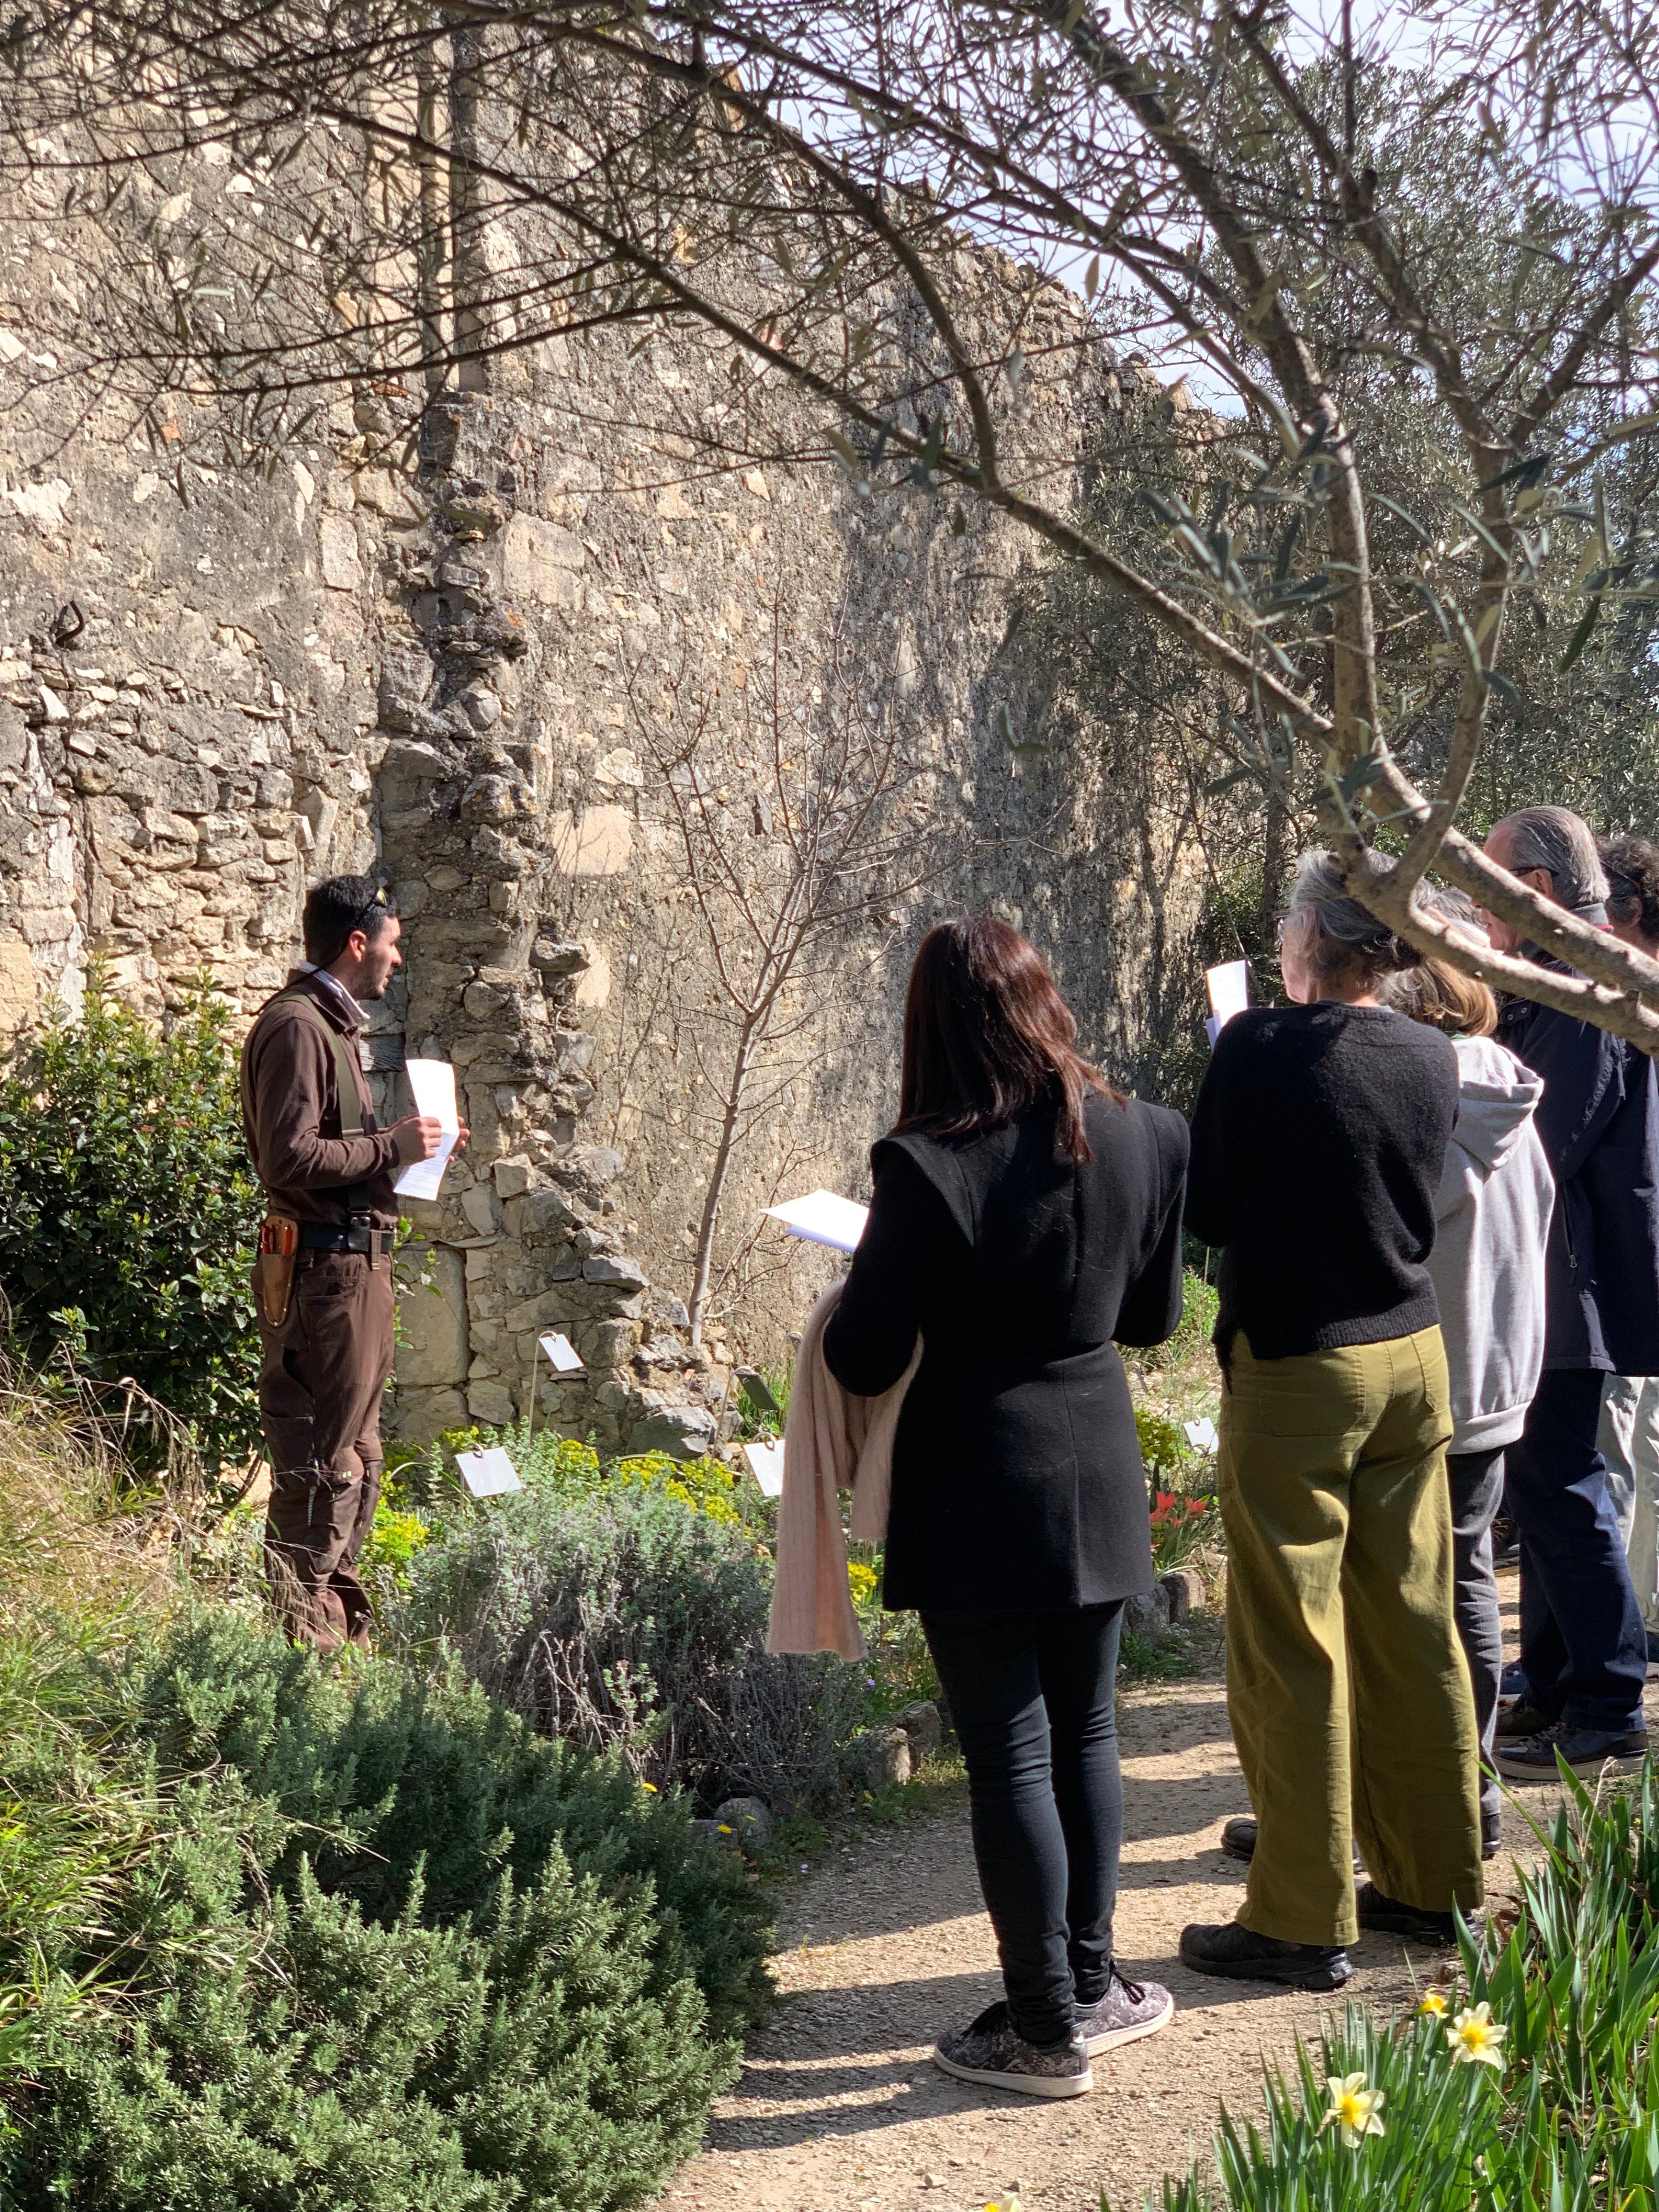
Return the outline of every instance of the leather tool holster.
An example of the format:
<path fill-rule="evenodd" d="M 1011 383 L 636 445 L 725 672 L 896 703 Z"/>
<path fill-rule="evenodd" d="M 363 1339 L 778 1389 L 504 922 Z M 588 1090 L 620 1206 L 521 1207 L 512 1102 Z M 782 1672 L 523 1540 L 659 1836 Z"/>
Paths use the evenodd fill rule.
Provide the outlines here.
<path fill-rule="evenodd" d="M 256 1272 L 261 1307 L 267 1324 L 273 1328 L 283 1327 L 289 1312 L 297 1255 L 300 1248 L 300 1226 L 296 1219 L 275 1213 L 267 1213 L 260 1226 Z"/>

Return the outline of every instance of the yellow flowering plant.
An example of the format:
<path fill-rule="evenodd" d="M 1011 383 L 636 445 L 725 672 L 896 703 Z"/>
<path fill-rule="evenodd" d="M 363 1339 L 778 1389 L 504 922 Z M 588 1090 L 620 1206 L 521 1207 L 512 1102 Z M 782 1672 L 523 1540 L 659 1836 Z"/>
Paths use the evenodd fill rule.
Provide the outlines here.
<path fill-rule="evenodd" d="M 1357 2072 L 1328 2081 L 1326 2085 L 1330 2099 L 1329 2107 L 1319 2123 L 1318 2133 L 1322 2135 L 1333 2126 L 1339 2127 L 1343 2145 L 1353 2149 L 1361 2147 L 1367 2136 L 1382 2136 L 1386 2131 L 1381 2112 L 1386 2100 L 1385 2093 L 1370 2086 L 1364 2074 Z"/>
<path fill-rule="evenodd" d="M 1507 2027 L 1492 2020 L 1490 2003 L 1484 2002 L 1462 2010 L 1444 2030 L 1453 2064 L 1478 2064 L 1501 2070 L 1505 2063 L 1500 2047 L 1508 2033 Z"/>

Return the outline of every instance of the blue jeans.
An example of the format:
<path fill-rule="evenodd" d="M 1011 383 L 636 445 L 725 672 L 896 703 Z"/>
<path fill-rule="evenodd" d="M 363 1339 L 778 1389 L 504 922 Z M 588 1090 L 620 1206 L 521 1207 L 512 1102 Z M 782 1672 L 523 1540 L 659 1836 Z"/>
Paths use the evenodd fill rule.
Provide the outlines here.
<path fill-rule="evenodd" d="M 1122 1613 L 1121 1601 L 1071 1611 L 1031 1613 L 925 1612 L 921 1620 L 968 1769 L 975 1852 L 985 1901 L 995 1931 L 1011 2017 L 1018 2032 L 1033 2045 L 1052 2045 L 1069 2034 L 1078 2006 L 1092 2006 L 1108 1988 L 1122 1822 L 1122 1792 L 1115 1710 L 1115 1684 Z"/>
<path fill-rule="evenodd" d="M 1506 1453 L 1506 1498 L 1521 1535 L 1521 1659 L 1528 1701 L 1552 1719 L 1600 1732 L 1623 1733 L 1643 1729 L 1643 1693 L 1646 1672 L 1646 1640 L 1597 1442 L 1604 1376 L 1593 1370 L 1555 1370 L 1544 1372 L 1529 1409 L 1523 1437 Z"/>

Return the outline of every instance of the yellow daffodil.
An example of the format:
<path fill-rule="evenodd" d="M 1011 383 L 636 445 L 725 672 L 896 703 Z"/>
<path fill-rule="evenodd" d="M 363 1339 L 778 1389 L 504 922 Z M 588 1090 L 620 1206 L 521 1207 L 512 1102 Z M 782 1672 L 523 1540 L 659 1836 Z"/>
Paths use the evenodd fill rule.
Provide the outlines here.
<path fill-rule="evenodd" d="M 643 1780 L 639 1785 L 643 1790 L 651 1794 L 659 1794 L 657 1786 Z"/>
<path fill-rule="evenodd" d="M 1319 2126 L 1321 2135 L 1333 2125 L 1340 2126 L 1343 2144 L 1351 2148 L 1358 2148 L 1368 2136 L 1383 2136 L 1385 2130 L 1381 2113 L 1386 2094 L 1370 2087 L 1363 2073 L 1357 2073 L 1326 2081 L 1332 2102 Z"/>
<path fill-rule="evenodd" d="M 1507 2033 L 1507 2027 L 1492 2020 L 1490 2005 L 1485 2002 L 1461 2012 L 1445 2030 L 1453 2063 L 1488 2065 L 1500 2071 L 1504 2063 L 1500 2046 Z"/>
<path fill-rule="evenodd" d="M 1425 1992 L 1418 2007 L 1419 2014 L 1436 2019 L 1444 2018 L 1447 2009 L 1447 2002 L 1443 1993 L 1431 1990 Z"/>

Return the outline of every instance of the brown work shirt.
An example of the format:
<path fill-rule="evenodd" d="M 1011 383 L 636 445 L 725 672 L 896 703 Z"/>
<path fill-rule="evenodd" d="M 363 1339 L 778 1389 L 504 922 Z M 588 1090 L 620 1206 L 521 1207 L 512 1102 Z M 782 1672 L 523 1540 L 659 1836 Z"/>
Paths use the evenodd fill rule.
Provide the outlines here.
<path fill-rule="evenodd" d="M 262 1009 L 242 1048 L 240 1091 L 246 1134 L 255 1169 L 273 1209 L 304 1223 L 344 1228 L 353 1210 L 368 1210 L 373 1228 L 391 1229 L 398 1217 L 392 1181 L 399 1165 L 392 1136 L 378 1129 L 358 1052 L 359 1030 L 341 1002 L 344 995 L 310 974 L 295 970 L 283 989 L 302 991 L 332 1030 L 347 1040 L 363 1133 L 342 1134 L 337 1054 L 313 1018 L 301 1007 L 273 999 Z"/>

